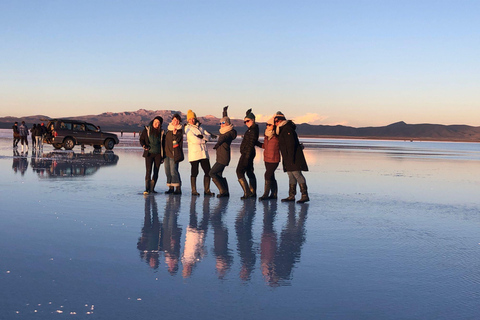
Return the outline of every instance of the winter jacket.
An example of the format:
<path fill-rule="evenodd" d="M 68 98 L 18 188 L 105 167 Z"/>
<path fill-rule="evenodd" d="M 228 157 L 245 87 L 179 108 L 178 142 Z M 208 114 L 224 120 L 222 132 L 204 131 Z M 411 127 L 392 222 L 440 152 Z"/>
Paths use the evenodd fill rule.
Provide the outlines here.
<path fill-rule="evenodd" d="M 23 124 L 19 126 L 19 133 L 21 137 L 27 137 L 29 135 L 28 128 L 26 125 Z"/>
<path fill-rule="evenodd" d="M 216 151 L 216 162 L 217 162 L 223 165 L 228 166 L 230 162 L 231 158 L 231 150 L 230 146 L 233 140 L 236 139 L 237 133 L 235 129 L 231 129 L 231 130 L 223 134 L 219 134 L 218 140 L 214 148 Z"/>
<path fill-rule="evenodd" d="M 245 133 L 240 146 L 240 151 L 241 155 L 247 159 L 248 159 L 252 160 L 255 156 L 256 155 L 255 150 L 255 146 L 258 141 L 259 133 L 259 128 L 257 124 L 256 123 L 250 127 Z"/>
<path fill-rule="evenodd" d="M 174 146 L 179 148 L 181 149 L 179 150 L 183 150 L 183 129 L 179 129 L 175 135 L 173 131 L 169 130 L 166 132 L 165 139 L 165 156 L 170 158 L 174 158 Z"/>
<path fill-rule="evenodd" d="M 143 154 L 143 157 L 148 157 L 150 153 L 161 154 L 162 158 L 166 157 L 165 156 L 164 148 L 165 140 L 165 134 L 163 129 L 160 129 L 160 133 L 157 138 L 160 140 L 160 144 L 161 145 L 157 146 L 159 152 L 154 152 L 155 149 L 150 146 L 150 136 L 149 138 L 150 132 L 155 129 L 153 129 L 153 121 L 151 121 L 149 125 L 145 127 L 145 128 L 142 132 L 139 139 L 140 143 L 144 149 L 146 148 L 149 150 L 145 150 Z"/>
<path fill-rule="evenodd" d="M 205 130 L 197 125 L 187 124 L 185 128 L 188 146 L 188 158 L 189 162 L 197 161 L 203 159 L 209 159 L 208 151 L 207 149 L 206 142 L 210 140 L 210 134 Z"/>
<path fill-rule="evenodd" d="M 271 139 L 268 139 L 266 136 L 261 148 L 265 149 L 264 150 L 263 157 L 264 155 L 264 162 L 271 163 L 279 163 L 280 161 L 279 141 L 277 136 L 273 135 Z"/>
<path fill-rule="evenodd" d="M 286 172 L 289 171 L 308 171 L 308 167 L 304 155 L 303 150 L 296 133 L 296 125 L 289 119 L 284 126 L 279 127 L 279 132 L 278 136 L 279 142 L 279 146 L 282 157 L 283 170 Z"/>
<path fill-rule="evenodd" d="M 20 136 L 19 129 L 17 125 L 13 125 L 12 127 L 13 133 L 13 137 L 16 138 L 20 138 Z"/>

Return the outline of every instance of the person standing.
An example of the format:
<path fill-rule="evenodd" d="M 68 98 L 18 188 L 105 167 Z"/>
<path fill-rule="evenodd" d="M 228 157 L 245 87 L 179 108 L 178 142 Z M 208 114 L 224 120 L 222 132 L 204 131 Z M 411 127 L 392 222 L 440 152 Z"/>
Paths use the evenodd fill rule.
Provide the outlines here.
<path fill-rule="evenodd" d="M 140 136 L 139 140 L 144 150 L 143 155 L 145 158 L 146 173 L 145 178 L 145 190 L 143 194 L 156 193 L 154 189 L 158 179 L 159 168 L 164 158 L 164 131 L 161 127 L 163 122 L 163 117 L 157 116 L 145 127 Z M 152 174 L 152 166 L 153 168 L 153 177 Z"/>
<path fill-rule="evenodd" d="M 301 193 L 301 199 L 296 202 L 299 203 L 303 203 L 309 201 L 306 180 L 301 171 L 308 171 L 308 167 L 303 152 L 303 147 L 300 143 L 296 131 L 296 125 L 290 120 L 287 121 L 283 113 L 279 112 L 276 113 L 274 120 L 279 141 L 279 146 L 282 157 L 283 170 L 286 172 L 289 178 L 289 196 L 281 200 L 283 202 L 295 201 L 296 189 L 297 182 L 299 184 Z"/>
<path fill-rule="evenodd" d="M 33 124 L 32 128 L 30 129 L 31 135 L 32 145 L 32 149 L 35 149 L 36 147 L 36 124 Z"/>
<path fill-rule="evenodd" d="M 275 132 L 274 121 L 274 116 L 267 121 L 264 137 L 264 142 L 256 144 L 264 149 L 264 161 L 266 170 L 264 175 L 265 183 L 264 194 L 258 200 L 273 199 L 277 199 L 277 195 L 278 187 L 277 182 L 275 178 L 275 171 L 278 167 L 280 160 L 279 141 L 277 136 Z"/>
<path fill-rule="evenodd" d="M 206 143 L 216 137 L 201 127 L 201 124 L 198 120 L 196 115 L 192 110 L 188 110 L 187 115 L 187 125 L 185 126 L 185 130 L 188 146 L 188 159 L 191 165 L 191 189 L 192 195 L 200 195 L 197 191 L 196 184 L 197 177 L 199 173 L 199 165 L 201 166 L 204 173 L 203 183 L 204 187 L 204 196 L 215 196 L 210 190 L 210 179 L 209 173 L 211 169 L 208 151 Z"/>
<path fill-rule="evenodd" d="M 172 193 L 177 194 L 181 194 L 181 180 L 179 170 L 179 163 L 184 160 L 183 147 L 183 127 L 181 123 L 181 118 L 179 114 L 175 113 L 170 124 L 168 126 L 167 132 L 165 136 L 165 171 L 167 179 L 167 186 L 170 188 L 164 193 L 168 194 Z"/>
<path fill-rule="evenodd" d="M 255 146 L 258 142 L 259 132 L 259 128 L 255 121 L 255 115 L 250 111 L 253 109 L 248 109 L 244 121 L 245 124 L 248 128 L 243 137 L 240 147 L 240 151 L 241 155 L 236 170 L 237 178 L 245 194 L 240 199 L 245 199 L 253 197 L 256 197 L 257 182 L 254 170 L 253 162 L 256 154 L 255 150 Z M 248 183 L 245 177 L 245 172 L 249 180 Z"/>
<path fill-rule="evenodd" d="M 15 122 L 13 126 L 12 125 L 13 135 L 13 148 L 17 148 L 18 147 L 18 143 L 20 140 L 20 135 L 19 131 L 18 122 Z"/>
<path fill-rule="evenodd" d="M 22 121 L 20 126 L 19 127 L 20 141 L 22 145 L 22 153 L 24 150 L 24 145 L 25 147 L 25 151 L 28 152 L 28 140 L 27 138 L 29 134 L 28 128 L 24 121 Z"/>
<path fill-rule="evenodd" d="M 213 149 L 217 150 L 216 151 L 216 162 L 213 166 L 209 173 L 212 180 L 217 187 L 219 191 L 217 198 L 225 197 L 229 197 L 229 192 L 227 180 L 223 176 L 223 172 L 225 167 L 229 165 L 231 158 L 231 148 L 230 146 L 232 142 L 236 137 L 237 133 L 232 124 L 230 119 L 227 114 L 228 105 L 223 110 L 223 117 L 220 123 L 220 134 L 217 142 Z"/>
<path fill-rule="evenodd" d="M 43 149 L 43 139 L 45 138 L 46 132 L 47 131 L 46 128 L 43 123 L 41 124 L 37 124 L 36 129 L 36 143 L 38 150 Z"/>

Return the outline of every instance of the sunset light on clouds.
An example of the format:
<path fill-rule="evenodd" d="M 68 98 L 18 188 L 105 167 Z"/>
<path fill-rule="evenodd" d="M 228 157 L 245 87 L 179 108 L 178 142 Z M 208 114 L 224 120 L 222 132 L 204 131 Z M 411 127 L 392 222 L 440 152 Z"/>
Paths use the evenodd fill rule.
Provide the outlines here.
<path fill-rule="evenodd" d="M 385 125 L 396 122 L 480 125 L 480 77 L 478 57 L 480 53 L 480 2 L 476 1 L 156 1 L 19 1 L 7 0 L 0 3 L 0 26 L 3 31 L 0 37 L 0 116 L 24 116 L 40 114 L 55 117 L 141 110 L 182 110 L 195 109 L 198 115 L 220 115 L 223 105 L 230 105 L 230 116 L 241 119 L 249 107 L 264 122 L 278 110 L 299 123 L 360 126 Z"/>

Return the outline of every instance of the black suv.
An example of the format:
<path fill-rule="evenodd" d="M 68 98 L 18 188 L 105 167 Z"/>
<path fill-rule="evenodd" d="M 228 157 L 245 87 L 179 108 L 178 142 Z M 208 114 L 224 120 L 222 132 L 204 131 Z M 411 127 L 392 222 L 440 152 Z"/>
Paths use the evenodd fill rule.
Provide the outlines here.
<path fill-rule="evenodd" d="M 50 119 L 47 125 L 47 134 L 44 140 L 45 143 L 52 144 L 55 149 L 65 148 L 67 150 L 73 149 L 75 145 L 92 145 L 96 149 L 100 149 L 103 145 L 108 150 L 112 150 L 115 145 L 119 143 L 119 140 L 116 134 L 101 131 L 100 128 L 90 123 L 76 120 L 60 119 Z"/>

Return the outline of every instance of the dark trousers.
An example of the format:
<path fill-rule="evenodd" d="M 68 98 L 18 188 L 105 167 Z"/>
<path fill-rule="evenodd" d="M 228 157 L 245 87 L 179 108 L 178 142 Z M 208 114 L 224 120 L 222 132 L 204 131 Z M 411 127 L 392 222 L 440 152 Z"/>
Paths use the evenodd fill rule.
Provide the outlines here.
<path fill-rule="evenodd" d="M 279 164 L 280 163 L 273 163 L 265 162 L 265 166 L 266 170 L 264 176 L 265 181 L 276 181 L 275 176 L 275 170 L 278 168 Z"/>
<path fill-rule="evenodd" d="M 161 154 L 149 154 L 145 159 L 146 173 L 145 180 L 149 180 L 151 179 L 155 181 L 159 180 L 158 179 L 159 171 L 160 166 L 163 161 Z M 152 175 L 152 166 L 153 168 L 153 178 Z"/>
<path fill-rule="evenodd" d="M 216 162 L 210 171 L 209 174 L 212 179 L 216 179 L 215 178 L 221 181 L 222 181 L 223 177 L 223 172 L 226 166 L 217 162 Z"/>
<path fill-rule="evenodd" d="M 253 159 L 254 158 L 250 159 L 247 158 L 242 155 L 240 158 L 239 162 L 236 169 L 237 178 L 240 179 L 245 178 L 245 172 L 249 179 L 255 179 L 254 169 L 253 164 Z"/>
<path fill-rule="evenodd" d="M 209 159 L 203 159 L 199 160 L 190 162 L 191 164 L 191 177 L 197 177 L 199 173 L 199 165 L 201 166 L 205 177 L 209 177 L 210 169 L 211 171 L 210 163 Z"/>

